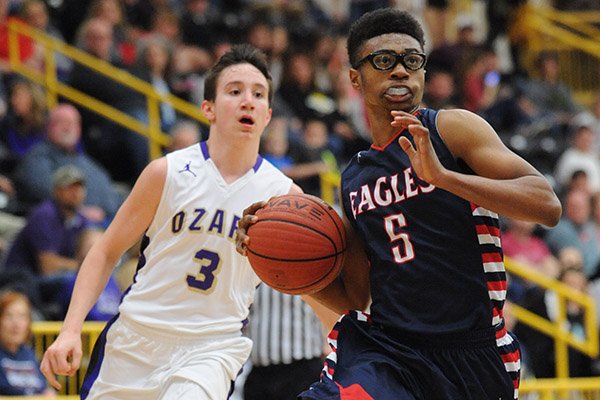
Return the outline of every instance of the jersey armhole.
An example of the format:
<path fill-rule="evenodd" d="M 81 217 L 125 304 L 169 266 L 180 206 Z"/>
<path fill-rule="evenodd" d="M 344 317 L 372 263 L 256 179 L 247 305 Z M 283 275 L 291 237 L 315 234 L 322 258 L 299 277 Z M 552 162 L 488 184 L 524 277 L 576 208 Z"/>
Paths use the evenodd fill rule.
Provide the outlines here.
<path fill-rule="evenodd" d="M 436 113 L 435 117 L 434 124 L 436 131 L 436 133 L 439 138 L 446 148 L 449 153 L 451 155 L 455 162 L 458 162 L 459 159 L 453 154 L 446 142 L 439 128 L 438 124 L 438 120 L 440 113 L 444 112 L 446 110 L 438 110 Z"/>
<path fill-rule="evenodd" d="M 164 205 L 166 201 L 167 193 L 170 191 L 172 184 L 171 174 L 172 164 L 169 160 L 169 155 L 166 155 L 166 166 L 167 170 L 165 176 L 165 181 L 163 186 L 161 195 L 156 210 L 152 219 L 144 235 L 150 236 L 154 231 L 155 222 L 157 218 L 165 213 L 164 209 Z"/>

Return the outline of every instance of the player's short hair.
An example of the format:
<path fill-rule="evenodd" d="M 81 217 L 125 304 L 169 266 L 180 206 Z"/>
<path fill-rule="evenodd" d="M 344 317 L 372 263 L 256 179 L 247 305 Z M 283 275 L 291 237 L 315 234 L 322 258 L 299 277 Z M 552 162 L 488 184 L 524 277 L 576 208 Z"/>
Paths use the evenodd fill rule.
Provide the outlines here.
<path fill-rule="evenodd" d="M 218 80 L 223 70 L 231 66 L 241 64 L 250 64 L 257 68 L 265 77 L 268 83 L 268 99 L 270 105 L 273 95 L 273 82 L 268 67 L 268 62 L 266 56 L 263 52 L 251 45 L 247 44 L 242 44 L 234 46 L 218 60 L 206 74 L 204 89 L 204 100 L 214 101 L 216 96 L 216 89 Z"/>
<path fill-rule="evenodd" d="M 358 54 L 363 44 L 371 38 L 390 33 L 395 33 L 406 34 L 416 39 L 423 49 L 425 44 L 424 33 L 422 26 L 412 15 L 407 12 L 392 8 L 382 8 L 364 14 L 351 25 L 349 35 L 347 41 L 347 49 L 350 63 L 355 69 L 358 62 Z"/>

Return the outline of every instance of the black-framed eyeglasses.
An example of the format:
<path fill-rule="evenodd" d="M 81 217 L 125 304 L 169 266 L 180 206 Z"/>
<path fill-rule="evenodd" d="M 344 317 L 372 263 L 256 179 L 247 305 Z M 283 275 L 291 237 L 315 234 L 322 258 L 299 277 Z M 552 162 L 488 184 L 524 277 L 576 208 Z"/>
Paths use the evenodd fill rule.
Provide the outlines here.
<path fill-rule="evenodd" d="M 413 52 L 411 53 L 404 53 L 400 54 L 387 50 L 381 50 L 372 53 L 361 59 L 357 64 L 357 68 L 361 66 L 365 61 L 369 61 L 370 63 L 375 69 L 385 71 L 395 68 L 398 63 L 401 63 L 408 71 L 417 71 L 425 66 L 427 59 L 426 54 Z"/>

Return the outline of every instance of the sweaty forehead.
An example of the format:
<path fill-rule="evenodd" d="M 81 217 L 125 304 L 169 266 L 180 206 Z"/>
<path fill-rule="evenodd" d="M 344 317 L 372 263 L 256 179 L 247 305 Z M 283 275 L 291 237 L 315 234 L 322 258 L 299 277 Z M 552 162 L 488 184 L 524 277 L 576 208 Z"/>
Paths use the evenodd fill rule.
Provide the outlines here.
<path fill-rule="evenodd" d="M 361 58 L 375 51 L 382 50 L 391 50 L 397 53 L 402 53 L 408 50 L 419 51 L 423 50 L 418 40 L 411 36 L 406 34 L 396 33 L 390 33 L 374 37 L 364 42 L 359 54 Z"/>
<path fill-rule="evenodd" d="M 237 64 L 227 67 L 221 72 L 218 85 L 222 87 L 234 83 L 239 84 L 243 84 L 252 86 L 257 85 L 261 85 L 267 87 L 267 82 L 266 78 L 257 68 L 250 64 L 244 63 L 246 64 Z"/>

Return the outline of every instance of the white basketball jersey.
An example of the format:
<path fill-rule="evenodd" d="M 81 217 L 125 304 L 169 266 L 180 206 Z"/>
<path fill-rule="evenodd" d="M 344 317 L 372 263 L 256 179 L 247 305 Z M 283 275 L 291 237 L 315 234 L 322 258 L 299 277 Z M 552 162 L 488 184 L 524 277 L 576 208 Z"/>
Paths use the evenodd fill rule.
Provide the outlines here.
<path fill-rule="evenodd" d="M 259 281 L 248 261 L 235 250 L 235 229 L 244 209 L 252 203 L 289 192 L 292 182 L 271 164 L 259 156 L 253 168 L 235 182 L 226 184 L 210 157 L 206 143 L 202 143 L 166 155 L 168 170 L 165 185 L 156 214 L 144 237 L 138 268 L 133 284 L 126 294 L 119 309 L 122 317 L 158 332 L 181 337 L 211 336 L 239 332 L 244 324 Z"/>

